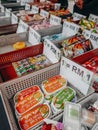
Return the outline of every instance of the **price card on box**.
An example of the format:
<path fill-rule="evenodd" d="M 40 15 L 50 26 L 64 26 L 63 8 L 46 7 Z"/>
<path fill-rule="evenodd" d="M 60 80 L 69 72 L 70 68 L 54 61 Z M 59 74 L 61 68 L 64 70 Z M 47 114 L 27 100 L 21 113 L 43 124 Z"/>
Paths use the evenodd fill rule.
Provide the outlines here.
<path fill-rule="evenodd" d="M 6 17 L 10 17 L 11 13 L 9 9 L 6 8 L 5 15 Z"/>
<path fill-rule="evenodd" d="M 18 22 L 18 17 L 14 14 L 12 12 L 11 21 L 12 24 L 17 24 Z"/>
<path fill-rule="evenodd" d="M 87 17 L 81 14 L 79 14 L 75 12 L 76 13 L 73 13 L 72 17 L 73 15 L 73 20 L 79 20 L 83 18 L 85 18 Z"/>
<path fill-rule="evenodd" d="M 91 21 L 98 23 L 98 16 L 91 14 L 90 14 L 88 19 Z"/>
<path fill-rule="evenodd" d="M 36 31 L 32 28 L 30 26 L 29 33 L 29 40 L 28 41 L 33 45 L 39 44 L 41 40 L 41 35 Z"/>
<path fill-rule="evenodd" d="M 39 13 L 39 8 L 33 5 L 32 8 L 32 13 L 34 14 Z"/>
<path fill-rule="evenodd" d="M 74 23 L 68 22 L 69 21 L 64 21 L 63 26 L 63 30 L 62 31 L 65 35 L 69 37 L 70 36 L 72 36 L 76 34 L 77 33 L 78 33 L 80 26 Z"/>
<path fill-rule="evenodd" d="M 98 48 L 98 34 L 94 33 L 91 33 L 90 38 L 90 40 L 92 44 L 94 49 Z"/>
<path fill-rule="evenodd" d="M 94 73 L 90 71 L 78 64 L 72 61 L 71 60 L 64 57 L 61 58 L 60 74 L 61 75 L 67 79 L 69 83 L 70 83 L 75 87 L 81 92 L 85 95 L 87 95 L 88 91 L 90 88 L 92 84 L 93 74 Z"/>
<path fill-rule="evenodd" d="M 4 12 L 4 6 L 0 5 L 1 11 L 2 12 Z"/>
<path fill-rule="evenodd" d="M 61 23 L 61 18 L 54 15 L 51 15 L 50 18 L 50 24 L 53 25 L 60 25 Z"/>
<path fill-rule="evenodd" d="M 28 25 L 21 20 L 20 20 L 18 25 L 17 32 L 18 33 L 27 32 L 28 30 Z"/>
<path fill-rule="evenodd" d="M 42 16 L 48 18 L 49 16 L 49 12 L 45 11 L 46 10 L 41 9 L 40 14 Z"/>
<path fill-rule="evenodd" d="M 30 10 L 30 4 L 27 4 L 26 2 L 25 6 L 25 10 Z"/>
<path fill-rule="evenodd" d="M 60 60 L 61 56 L 61 52 L 52 42 L 47 39 L 45 39 L 44 44 L 44 52 L 43 50 L 44 55 L 46 55 L 49 60 L 53 63 L 56 63 Z"/>
<path fill-rule="evenodd" d="M 88 39 L 90 38 L 91 32 L 90 30 L 85 30 L 87 29 L 83 30 L 82 35 L 84 35 L 85 38 Z"/>

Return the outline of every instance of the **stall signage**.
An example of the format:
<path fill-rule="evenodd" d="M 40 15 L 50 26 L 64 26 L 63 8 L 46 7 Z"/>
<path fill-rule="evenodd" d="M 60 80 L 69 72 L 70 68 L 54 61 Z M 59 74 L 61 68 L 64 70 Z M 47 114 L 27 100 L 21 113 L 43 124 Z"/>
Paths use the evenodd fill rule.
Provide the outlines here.
<path fill-rule="evenodd" d="M 27 32 L 28 30 L 28 25 L 21 20 L 20 21 L 18 25 L 17 32 L 18 33 Z"/>
<path fill-rule="evenodd" d="M 63 23 L 63 28 L 62 32 L 67 36 L 72 36 L 76 34 L 77 32 L 78 34 L 78 31 L 80 27 L 80 26 L 70 22 L 66 21 Z"/>
<path fill-rule="evenodd" d="M 5 16 L 10 17 L 11 13 L 9 9 L 6 8 L 5 15 Z"/>
<path fill-rule="evenodd" d="M 26 10 L 30 10 L 30 4 L 27 4 L 26 2 L 25 9 Z"/>
<path fill-rule="evenodd" d="M 13 24 L 17 24 L 18 22 L 18 17 L 14 14 L 12 12 L 11 23 Z"/>
<path fill-rule="evenodd" d="M 49 16 L 49 12 L 45 11 L 46 10 L 41 9 L 40 14 L 42 16 L 48 18 Z"/>
<path fill-rule="evenodd" d="M 94 33 L 91 33 L 90 38 L 90 40 L 92 44 L 94 49 L 98 48 L 98 34 Z"/>
<path fill-rule="evenodd" d="M 4 6 L 0 5 L 1 11 L 2 12 L 4 12 Z"/>
<path fill-rule="evenodd" d="M 39 13 L 39 8 L 33 5 L 32 8 L 32 13 L 34 14 Z"/>
<path fill-rule="evenodd" d="M 44 44 L 44 51 L 43 52 L 52 63 L 55 63 L 59 61 L 61 57 L 61 52 L 52 42 L 47 39 L 45 39 Z"/>
<path fill-rule="evenodd" d="M 33 45 L 39 44 L 41 40 L 41 35 L 36 31 L 32 28 L 30 26 L 29 33 L 29 40 L 28 41 Z"/>
<path fill-rule="evenodd" d="M 73 15 L 73 20 L 79 20 L 83 18 L 85 18 L 87 17 L 81 14 L 75 13 Z"/>
<path fill-rule="evenodd" d="M 83 29 L 82 35 L 87 39 L 89 39 L 91 34 L 91 31 L 85 29 L 84 31 Z"/>
<path fill-rule="evenodd" d="M 51 15 L 50 18 L 50 24 L 53 25 L 60 25 L 61 23 L 61 18 L 54 15 Z"/>
<path fill-rule="evenodd" d="M 71 60 L 64 57 L 61 58 L 60 74 L 61 75 L 67 79 L 69 83 L 70 83 L 82 93 L 85 95 L 87 95 L 88 91 L 90 88 L 92 84 L 93 74 L 93 72 L 92 72 L 87 69 L 76 63 Z"/>
<path fill-rule="evenodd" d="M 98 23 L 98 16 L 91 14 L 90 14 L 88 19 L 91 21 Z"/>

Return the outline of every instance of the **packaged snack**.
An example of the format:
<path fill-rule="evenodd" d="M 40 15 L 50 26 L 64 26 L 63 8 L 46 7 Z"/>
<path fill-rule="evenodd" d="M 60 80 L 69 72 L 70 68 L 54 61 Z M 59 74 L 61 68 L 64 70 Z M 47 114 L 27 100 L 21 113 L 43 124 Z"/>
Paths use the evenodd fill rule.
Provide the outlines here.
<path fill-rule="evenodd" d="M 44 97 L 39 87 L 37 86 L 33 86 L 28 88 L 27 88 L 21 91 L 20 91 L 17 93 L 16 94 L 14 97 L 15 109 L 17 114 L 20 115 L 24 114 L 25 113 L 32 108 L 39 104 L 43 102 L 44 98 Z"/>
<path fill-rule="evenodd" d="M 98 82 L 98 56 L 94 56 L 94 57 L 84 63 L 83 66 L 90 70 L 94 72 L 94 81 Z"/>
<path fill-rule="evenodd" d="M 92 49 L 93 49 L 91 42 L 88 40 L 84 40 L 86 41 L 76 43 L 66 47 L 62 49 L 65 57 L 72 58 L 79 55 L 83 54 L 83 53 L 88 51 Z"/>
<path fill-rule="evenodd" d="M 80 41 L 84 41 L 85 39 L 86 38 L 82 35 L 77 35 L 79 34 L 76 35 L 64 40 L 61 44 L 64 48 L 65 47 L 73 44 Z"/>
<path fill-rule="evenodd" d="M 57 112 L 63 109 L 64 109 L 64 104 L 66 101 L 70 101 L 76 96 L 76 92 L 71 88 L 69 87 L 67 87 L 61 90 L 53 97 L 51 105 L 53 112 Z"/>
<path fill-rule="evenodd" d="M 88 20 L 84 18 L 80 20 L 79 25 L 82 25 L 80 26 L 84 28 L 82 29 L 93 29 L 95 26 L 95 22 Z"/>
<path fill-rule="evenodd" d="M 94 113 L 88 110 L 84 109 L 82 111 L 82 121 L 81 121 L 83 125 L 90 127 L 92 127 L 96 121 L 96 118 Z"/>
<path fill-rule="evenodd" d="M 50 113 L 50 109 L 49 105 L 45 104 L 40 104 L 38 105 L 27 112 L 20 117 L 18 121 L 21 129 L 23 130 L 27 130 L 42 122 L 43 120 L 44 119 L 49 117 Z"/>
<path fill-rule="evenodd" d="M 47 95 L 51 95 L 66 87 L 67 83 L 67 80 L 63 78 L 63 77 L 59 75 L 56 75 L 52 77 L 47 79 L 48 80 L 43 81 L 42 84 L 42 88 L 45 94 Z"/>
<path fill-rule="evenodd" d="M 81 106 L 78 104 L 73 103 L 69 102 L 66 102 L 64 108 L 63 120 L 64 128 L 68 128 L 68 130 L 70 129 L 70 130 L 74 129 L 75 130 L 80 130 L 81 128 Z"/>

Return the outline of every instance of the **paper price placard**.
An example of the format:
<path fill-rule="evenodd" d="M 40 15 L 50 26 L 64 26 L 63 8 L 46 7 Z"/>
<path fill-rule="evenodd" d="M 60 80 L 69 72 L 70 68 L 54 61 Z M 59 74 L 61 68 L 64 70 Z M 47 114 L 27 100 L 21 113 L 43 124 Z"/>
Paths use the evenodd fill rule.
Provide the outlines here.
<path fill-rule="evenodd" d="M 69 82 L 81 92 L 85 95 L 87 95 L 88 91 L 91 86 L 93 77 L 93 72 L 90 71 L 78 64 L 64 57 L 62 57 L 61 62 L 60 71 L 60 75 L 61 75 L 67 79 L 68 81 Z"/>
<path fill-rule="evenodd" d="M 0 5 L 1 11 L 2 12 L 4 12 L 4 6 Z"/>
<path fill-rule="evenodd" d="M 83 18 L 85 18 L 87 17 L 81 14 L 75 13 L 71 16 L 73 16 L 73 20 L 79 20 Z"/>
<path fill-rule="evenodd" d="M 39 8 L 33 5 L 32 8 L 32 13 L 34 14 L 39 13 Z"/>
<path fill-rule="evenodd" d="M 17 32 L 18 33 L 27 32 L 28 30 L 28 25 L 21 20 L 20 21 L 18 25 Z"/>
<path fill-rule="evenodd" d="M 88 39 L 90 38 L 91 32 L 90 30 L 85 30 L 87 29 L 83 30 L 82 35 L 84 35 L 85 38 Z"/>
<path fill-rule="evenodd" d="M 42 9 L 41 8 L 40 15 L 47 18 L 49 17 L 49 13 L 46 11 Z"/>
<path fill-rule="evenodd" d="M 71 36 L 75 35 L 78 31 L 80 27 L 79 25 L 66 21 L 63 23 L 63 28 L 62 32 L 67 36 L 69 36 L 67 37 Z"/>
<path fill-rule="evenodd" d="M 17 24 L 18 22 L 18 17 L 14 14 L 12 12 L 11 21 L 12 24 Z"/>
<path fill-rule="evenodd" d="M 91 14 L 90 14 L 88 19 L 91 21 L 98 23 L 98 16 Z"/>
<path fill-rule="evenodd" d="M 60 25 L 61 23 L 61 18 L 58 17 L 54 15 L 51 15 L 50 18 L 50 24 L 53 25 Z"/>
<path fill-rule="evenodd" d="M 10 17 L 11 13 L 9 9 L 6 8 L 5 15 L 5 16 Z"/>
<path fill-rule="evenodd" d="M 52 63 L 56 63 L 60 60 L 61 56 L 61 52 L 52 42 L 47 39 L 45 39 L 44 44 L 44 51 L 43 52 L 45 56 L 46 54 L 46 56 Z"/>
<path fill-rule="evenodd" d="M 26 10 L 30 10 L 30 4 L 27 4 L 26 2 L 25 9 Z"/>
<path fill-rule="evenodd" d="M 90 40 L 92 44 L 94 49 L 98 48 L 98 34 L 94 33 L 91 33 L 90 38 Z"/>
<path fill-rule="evenodd" d="M 29 35 L 29 40 L 28 40 L 32 45 L 36 45 L 40 43 L 41 39 L 41 35 L 32 28 L 30 26 Z"/>

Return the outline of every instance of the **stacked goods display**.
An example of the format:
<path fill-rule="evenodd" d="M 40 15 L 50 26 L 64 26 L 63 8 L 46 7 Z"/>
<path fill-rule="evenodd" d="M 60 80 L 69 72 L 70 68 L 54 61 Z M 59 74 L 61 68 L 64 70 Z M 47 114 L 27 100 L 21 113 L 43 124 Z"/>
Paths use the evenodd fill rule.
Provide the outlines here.
<path fill-rule="evenodd" d="M 94 73 L 94 80 L 95 84 L 93 86 L 97 92 L 98 90 L 98 80 L 97 67 L 97 63 L 98 49 L 93 49 L 95 50 L 92 50 L 82 55 L 72 59 L 74 60 L 74 61 L 79 63 L 80 64 Z"/>

